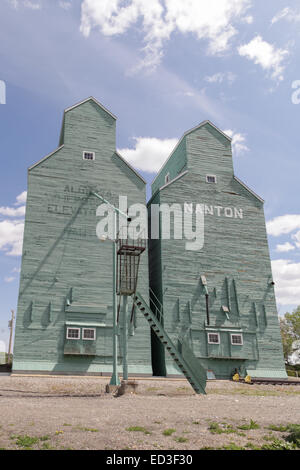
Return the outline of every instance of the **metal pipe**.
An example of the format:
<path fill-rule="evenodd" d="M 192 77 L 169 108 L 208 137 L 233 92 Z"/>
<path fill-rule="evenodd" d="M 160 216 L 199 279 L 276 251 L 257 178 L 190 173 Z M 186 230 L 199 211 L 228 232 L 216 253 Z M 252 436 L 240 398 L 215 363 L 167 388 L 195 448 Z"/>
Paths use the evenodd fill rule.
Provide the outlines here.
<path fill-rule="evenodd" d="M 118 355 L 118 348 L 117 325 L 117 313 L 116 290 L 116 252 L 117 248 L 114 240 L 112 244 L 113 250 L 113 371 L 112 376 L 110 381 L 110 385 L 119 385 L 120 383 L 118 372 L 118 363 L 117 359 Z M 114 212 L 114 229 L 113 238 L 115 239 L 116 235 L 116 212 Z"/>
<path fill-rule="evenodd" d="M 207 325 L 211 324 L 210 323 L 209 312 L 209 294 L 207 294 L 209 293 L 205 294 L 206 300 L 206 309 Z"/>
<path fill-rule="evenodd" d="M 128 352 L 128 346 L 127 337 L 128 323 L 127 319 L 128 311 L 128 299 L 126 295 L 124 295 L 123 298 L 123 380 L 128 380 L 128 362 L 127 358 Z"/>

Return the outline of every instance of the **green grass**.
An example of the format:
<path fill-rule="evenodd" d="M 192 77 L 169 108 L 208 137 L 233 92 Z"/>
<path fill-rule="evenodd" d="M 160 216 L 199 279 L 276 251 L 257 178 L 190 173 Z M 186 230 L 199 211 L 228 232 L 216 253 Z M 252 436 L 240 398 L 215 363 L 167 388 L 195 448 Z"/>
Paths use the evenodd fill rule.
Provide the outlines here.
<path fill-rule="evenodd" d="M 264 450 L 294 450 L 296 449 L 296 445 L 293 443 L 286 442 L 285 440 L 275 439 L 269 444 L 265 444 L 259 449 Z"/>
<path fill-rule="evenodd" d="M 164 436 L 169 436 L 173 434 L 175 431 L 176 433 L 176 430 L 172 428 L 170 428 L 163 431 L 163 433 Z"/>
<path fill-rule="evenodd" d="M 238 426 L 238 429 L 245 430 L 259 429 L 260 427 L 260 425 L 251 419 L 249 424 L 246 424 Z"/>
<path fill-rule="evenodd" d="M 145 428 L 140 426 L 132 426 L 125 429 L 130 432 L 141 432 L 145 434 L 150 434 L 152 433 Z"/>
<path fill-rule="evenodd" d="M 268 429 L 274 431 L 281 432 L 285 432 L 289 430 L 289 425 L 270 425 L 265 429 Z"/>
<path fill-rule="evenodd" d="M 179 443 L 189 442 L 188 441 L 188 439 L 183 437 L 177 437 L 179 438 L 175 438 L 175 441 Z"/>
<path fill-rule="evenodd" d="M 18 435 L 20 436 L 15 436 L 16 441 L 16 445 L 23 448 L 30 449 L 34 444 L 38 443 L 39 439 L 38 437 L 32 437 L 28 435 L 23 435 L 25 436 Z"/>
<path fill-rule="evenodd" d="M 225 445 L 221 448 L 224 450 L 245 450 L 245 448 L 241 446 L 239 446 L 233 442 L 231 442 L 227 445 Z"/>
<path fill-rule="evenodd" d="M 221 427 L 218 423 L 214 422 L 212 422 L 211 424 L 210 422 L 209 431 L 213 434 L 221 434 L 225 433 L 227 434 L 234 433 L 238 432 L 233 428 L 232 425 L 226 424 Z"/>
<path fill-rule="evenodd" d="M 51 447 L 51 446 L 48 442 L 44 442 L 41 448 L 43 450 L 55 450 L 55 448 Z"/>

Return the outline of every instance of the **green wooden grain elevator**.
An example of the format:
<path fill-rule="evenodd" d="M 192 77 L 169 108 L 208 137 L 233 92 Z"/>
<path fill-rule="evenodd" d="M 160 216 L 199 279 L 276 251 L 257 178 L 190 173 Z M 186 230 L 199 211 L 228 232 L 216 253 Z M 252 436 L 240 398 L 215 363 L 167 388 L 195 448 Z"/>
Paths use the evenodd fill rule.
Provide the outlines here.
<path fill-rule="evenodd" d="M 128 354 L 129 374 L 184 375 L 197 393 L 205 393 L 206 377 L 230 378 L 236 369 L 244 376 L 286 378 L 276 306 L 262 200 L 234 175 L 230 139 L 209 121 L 205 122 L 185 133 L 152 184 L 152 197 L 148 204 L 149 246 L 140 258 L 139 278 L 135 294 L 129 297 L 129 309 L 132 313 L 128 329 Z M 127 196 L 128 205 L 146 202 L 145 181 L 118 153 L 115 146 L 115 117 L 92 97 L 64 111 L 60 140 L 58 149 L 28 169 L 28 191 L 14 352 L 13 371 L 57 373 L 111 373 L 113 365 L 112 251 L 110 242 L 101 243 L 96 234 L 97 219 L 96 210 L 100 202 L 92 193 L 97 193 L 117 207 L 120 195 Z M 188 213 L 192 232 L 198 216 L 204 223 L 202 234 L 204 242 L 196 249 L 187 249 L 187 239 L 176 236 L 174 225 L 169 238 L 164 236 L 164 220 L 160 211 L 163 205 L 168 205 L 170 220 L 174 206 L 182 208 L 181 216 Z M 124 331 L 119 323 L 118 364 L 122 363 Z M 153 226 L 157 229 L 153 238 Z"/>
<path fill-rule="evenodd" d="M 201 365 L 216 378 L 230 378 L 236 369 L 243 375 L 248 374 L 253 377 L 286 378 L 271 268 L 262 199 L 252 191 L 234 175 L 231 145 L 231 139 L 209 122 L 205 122 L 185 133 L 152 184 L 152 197 L 148 204 L 150 220 L 154 219 L 150 206 L 166 204 L 170 206 L 178 204 L 183 208 L 183 212 L 202 213 L 204 220 L 204 240 L 202 248 L 195 251 L 186 249 L 186 239 L 180 239 L 163 239 L 161 225 L 158 239 L 149 240 L 150 286 L 162 305 L 164 328 L 173 342 L 187 343 Z M 154 374 L 159 375 L 178 373 L 178 369 L 154 335 L 152 339 L 152 351 L 154 362 Z"/>
<path fill-rule="evenodd" d="M 28 169 L 28 192 L 14 351 L 13 371 L 40 371 L 56 373 L 99 373 L 112 371 L 113 337 L 112 286 L 112 242 L 101 242 L 96 234 L 97 218 L 96 209 L 102 202 L 89 193 L 91 188 L 115 206 L 119 206 L 119 195 L 127 196 L 129 205 L 136 203 L 146 204 L 145 180 L 116 152 L 115 138 L 116 118 L 92 97 L 64 111 L 60 140 L 58 149 Z M 128 357 L 129 373 L 152 373 L 150 330 L 144 319 L 137 316 L 133 324 L 129 325 Z M 147 299 L 148 291 L 148 260 L 145 254 L 141 259 L 139 289 Z M 122 334 L 119 334 L 118 362 L 122 363 Z"/>

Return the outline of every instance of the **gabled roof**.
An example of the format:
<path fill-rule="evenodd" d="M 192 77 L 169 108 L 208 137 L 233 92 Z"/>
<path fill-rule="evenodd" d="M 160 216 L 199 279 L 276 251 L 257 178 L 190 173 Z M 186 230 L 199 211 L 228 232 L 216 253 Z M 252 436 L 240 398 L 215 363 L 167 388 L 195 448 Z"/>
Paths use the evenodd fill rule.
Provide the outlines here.
<path fill-rule="evenodd" d="M 65 114 L 69 111 L 89 101 L 93 101 L 96 104 L 102 109 L 109 114 L 112 118 L 116 120 L 117 118 L 109 111 L 98 101 L 93 97 L 92 96 L 64 110 L 63 118 L 60 136 L 60 141 L 59 147 L 49 154 L 44 157 L 34 164 L 28 168 L 29 171 L 53 155 L 57 152 L 64 147 L 64 144 L 61 144 L 62 138 L 62 133 L 64 128 L 64 124 Z M 142 176 L 118 153 L 120 152 L 115 151 L 115 154 L 134 172 L 136 176 L 140 178 L 143 182 L 145 184 L 147 183 L 146 182 Z"/>
<path fill-rule="evenodd" d="M 91 101 L 93 102 L 103 110 L 107 113 L 115 120 L 118 118 L 114 115 L 108 110 L 97 100 L 92 96 L 89 96 L 91 97 L 85 99 L 74 105 L 65 109 L 64 112 L 62 122 L 61 130 L 59 140 L 59 145 L 63 144 L 62 143 L 62 136 L 64 128 L 65 114 L 70 111 L 89 101 Z"/>
<path fill-rule="evenodd" d="M 186 136 L 191 133 L 207 124 L 211 126 L 222 135 L 230 142 L 233 140 L 227 135 L 223 132 L 210 121 L 209 120 L 205 120 L 198 125 L 185 132 L 174 148 L 171 153 L 158 172 L 158 173 L 154 179 L 151 184 L 153 184 L 155 180 L 156 180 L 160 173 L 167 163 L 177 148 Z"/>
<path fill-rule="evenodd" d="M 252 190 L 244 183 L 238 178 L 239 177 L 234 176 L 234 179 L 249 192 L 256 198 L 261 202 L 264 203 L 265 201 Z"/>
<path fill-rule="evenodd" d="M 118 151 L 115 151 L 115 154 L 130 168 L 136 175 L 137 176 L 146 184 L 146 182 L 142 176 L 125 160 L 119 153 Z"/>
<path fill-rule="evenodd" d="M 52 156 L 53 155 L 64 147 L 64 145 L 62 145 L 56 149 L 52 152 L 44 157 L 34 164 L 29 167 L 28 170 L 29 171 L 40 164 L 41 163 L 45 160 Z"/>
<path fill-rule="evenodd" d="M 89 96 L 91 97 L 85 99 L 78 103 L 70 107 L 65 109 L 64 112 L 65 113 L 89 101 L 93 101 L 96 104 L 106 112 L 113 118 L 116 120 L 118 118 L 114 115 L 108 110 L 97 100 L 92 96 Z"/>

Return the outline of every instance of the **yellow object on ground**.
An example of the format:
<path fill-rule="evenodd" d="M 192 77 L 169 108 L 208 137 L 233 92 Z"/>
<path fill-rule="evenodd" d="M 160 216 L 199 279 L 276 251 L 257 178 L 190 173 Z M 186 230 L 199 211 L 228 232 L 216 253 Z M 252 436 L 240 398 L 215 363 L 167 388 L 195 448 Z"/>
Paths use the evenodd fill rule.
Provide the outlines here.
<path fill-rule="evenodd" d="M 239 374 L 237 373 L 235 374 L 234 374 L 232 378 L 234 380 L 232 381 L 237 381 L 238 383 L 239 379 Z"/>
<path fill-rule="evenodd" d="M 245 382 L 247 383 L 251 383 L 251 378 L 248 374 L 245 378 Z"/>

